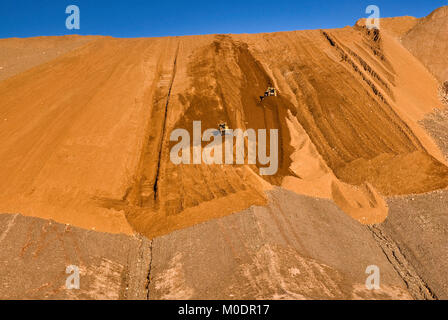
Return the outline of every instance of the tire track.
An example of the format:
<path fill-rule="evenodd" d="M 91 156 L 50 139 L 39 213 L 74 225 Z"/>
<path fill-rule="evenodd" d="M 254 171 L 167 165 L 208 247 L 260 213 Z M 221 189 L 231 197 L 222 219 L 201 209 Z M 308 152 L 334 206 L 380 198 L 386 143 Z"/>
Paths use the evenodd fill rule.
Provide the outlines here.
<path fill-rule="evenodd" d="M 406 285 L 410 294 L 417 300 L 437 300 L 437 297 L 426 282 L 422 279 L 403 253 L 397 243 L 391 238 L 386 235 L 379 225 L 374 225 L 367 227 L 382 250 L 388 260 Z"/>

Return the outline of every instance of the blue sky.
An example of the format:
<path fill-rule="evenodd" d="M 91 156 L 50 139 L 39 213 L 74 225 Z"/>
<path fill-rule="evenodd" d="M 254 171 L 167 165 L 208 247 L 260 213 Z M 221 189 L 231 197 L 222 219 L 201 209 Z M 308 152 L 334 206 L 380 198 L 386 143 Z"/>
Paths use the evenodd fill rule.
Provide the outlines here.
<path fill-rule="evenodd" d="M 192 0 L 188 1 L 116 0 L 0 0 L 0 38 L 74 34 L 91 35 L 109 35 L 117 37 L 150 37 L 182 35 L 226 33 L 252 33 L 341 27 L 354 24 L 358 18 L 367 16 L 364 11 L 369 4 L 380 6 L 382 17 L 409 15 L 420 17 L 425 16 L 438 7 L 448 4 L 447 0 L 330 0 L 276 0 L 272 1 L 260 0 L 228 0 Z M 77 5 L 80 9 L 81 30 L 69 30 L 64 26 L 67 15 L 64 11 L 68 5 Z"/>

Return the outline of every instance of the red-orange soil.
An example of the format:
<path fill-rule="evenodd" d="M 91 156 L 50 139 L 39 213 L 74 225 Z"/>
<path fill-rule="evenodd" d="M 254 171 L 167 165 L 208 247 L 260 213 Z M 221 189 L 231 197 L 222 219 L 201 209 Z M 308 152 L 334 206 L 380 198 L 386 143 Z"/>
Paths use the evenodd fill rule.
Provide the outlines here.
<path fill-rule="evenodd" d="M 362 23 L 342 29 L 304 31 L 247 35 L 217 35 L 136 39 L 117 39 L 105 37 L 74 37 L 0 40 L 0 46 L 17 53 L 13 70 L 5 63 L 0 84 L 0 211 L 52 219 L 84 228 L 115 233 L 141 233 L 149 237 L 161 235 L 268 202 L 264 191 L 280 186 L 308 196 L 331 199 L 350 216 L 365 224 L 381 223 L 387 218 L 388 207 L 383 197 L 427 192 L 446 188 L 448 184 L 448 167 L 437 145 L 418 123 L 435 108 L 442 107 L 437 95 L 438 82 L 419 60 L 402 46 L 399 37 L 405 42 L 424 24 L 405 17 L 406 27 L 400 21 L 386 20 L 384 30 L 367 30 Z M 202 121 L 202 129 L 215 128 L 224 121 L 233 129 L 279 129 L 279 171 L 273 176 L 259 176 L 260 165 L 174 165 L 170 160 L 170 134 L 174 129 L 185 128 L 192 134 L 192 121 Z M 53 59 L 27 61 L 19 56 L 48 47 L 55 51 Z M 279 97 L 269 97 L 260 103 L 259 97 L 270 84 L 279 90 Z"/>

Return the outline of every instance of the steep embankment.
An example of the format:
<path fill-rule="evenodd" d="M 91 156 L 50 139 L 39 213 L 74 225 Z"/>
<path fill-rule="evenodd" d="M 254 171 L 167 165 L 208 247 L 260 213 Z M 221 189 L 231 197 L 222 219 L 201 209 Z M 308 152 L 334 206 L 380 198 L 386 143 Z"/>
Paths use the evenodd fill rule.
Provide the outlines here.
<path fill-rule="evenodd" d="M 448 38 L 448 6 L 445 6 L 438 9 L 431 13 L 430 15 L 419 20 L 418 24 L 410 30 L 403 36 L 402 41 L 403 45 L 411 52 L 437 77 L 439 81 L 444 81 L 448 80 L 448 43 L 446 39 Z"/>
<path fill-rule="evenodd" d="M 368 30 L 359 25 L 351 28 L 250 35 L 218 35 L 148 39 L 96 39 L 55 59 L 0 82 L 1 145 L 0 211 L 19 212 L 107 232 L 141 232 L 150 238 L 243 210 L 253 205 L 266 205 L 265 191 L 277 185 L 311 196 L 332 199 L 348 214 L 363 223 L 380 223 L 387 217 L 387 206 L 382 196 L 425 192 L 447 187 L 448 170 L 436 145 L 416 123 L 437 104 L 437 83 L 421 64 L 390 35 Z M 259 169 L 265 165 L 175 165 L 170 160 L 170 136 L 174 129 L 184 128 L 193 136 L 192 121 L 201 121 L 202 129 L 217 128 L 219 123 L 226 122 L 233 129 L 279 129 L 279 171 L 273 176 L 259 176 Z M 280 95 L 260 101 L 259 97 L 270 84 L 279 89 Z"/>
<path fill-rule="evenodd" d="M 152 299 L 409 299 L 413 293 L 408 290 L 373 238 L 364 226 L 347 216 L 330 201 L 303 196 L 279 189 L 269 191 L 269 204 L 264 207 L 253 207 L 245 211 L 154 239 L 153 246 L 149 292 Z M 381 290 L 370 291 L 365 288 L 366 268 L 373 263 L 381 269 Z"/>
<path fill-rule="evenodd" d="M 420 19 L 414 17 L 408 16 L 401 16 L 403 17 L 383 18 L 380 19 L 380 29 L 383 33 L 385 31 L 391 35 L 400 38 L 416 25 Z M 366 26 L 367 20 L 366 18 L 362 18 L 356 22 L 355 26 L 361 27 Z"/>

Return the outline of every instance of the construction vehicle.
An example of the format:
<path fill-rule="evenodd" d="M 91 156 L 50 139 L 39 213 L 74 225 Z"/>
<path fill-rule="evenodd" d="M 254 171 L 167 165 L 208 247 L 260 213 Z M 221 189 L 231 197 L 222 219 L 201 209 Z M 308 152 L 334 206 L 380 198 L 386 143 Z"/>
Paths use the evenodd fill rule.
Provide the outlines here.
<path fill-rule="evenodd" d="M 264 96 L 260 96 L 260 100 L 263 101 L 264 99 L 265 98 L 271 96 L 275 96 L 275 98 L 278 94 L 277 90 L 275 89 L 277 88 L 272 87 L 268 87 L 264 94 Z"/>
<path fill-rule="evenodd" d="M 230 131 L 230 130 L 226 123 L 222 123 L 220 124 L 219 124 L 218 128 L 221 135 L 223 136 L 229 133 Z"/>

